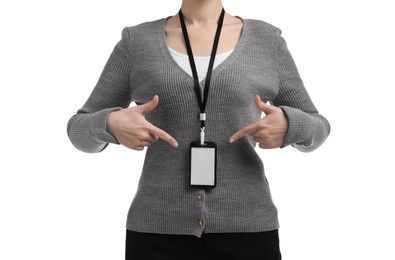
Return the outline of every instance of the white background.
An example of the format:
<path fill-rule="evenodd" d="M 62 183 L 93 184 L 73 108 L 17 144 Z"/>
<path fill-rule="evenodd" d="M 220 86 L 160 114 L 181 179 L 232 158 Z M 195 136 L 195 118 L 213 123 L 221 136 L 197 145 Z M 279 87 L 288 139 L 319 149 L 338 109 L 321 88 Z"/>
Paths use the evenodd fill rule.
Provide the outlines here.
<path fill-rule="evenodd" d="M 104 66 L 124 27 L 177 14 L 181 1 L 123 1 L 119 0 L 105 1 L 39 1 L 1 1 L 0 8 L 1 45 L 0 52 L 1 160 L 0 167 L 0 259 L 8 260 L 19 259 L 124 259 L 125 224 L 127 211 L 136 190 L 145 152 L 129 150 L 121 146 L 110 145 L 104 153 L 86 154 L 75 149 L 69 141 L 66 132 L 67 121 L 84 103 L 97 81 Z M 263 150 L 256 147 L 264 161 L 274 200 L 279 211 L 280 225 L 280 237 L 283 259 L 319 260 L 348 259 L 395 259 L 394 164 L 394 141 L 393 104 L 395 44 L 393 10 L 390 6 L 391 1 L 336 0 L 328 1 L 298 0 L 267 1 L 247 0 L 239 1 L 223 0 L 224 8 L 233 15 L 263 20 L 281 28 L 305 85 L 318 109 L 331 122 L 332 132 L 324 145 L 312 153 L 301 153 L 290 147 L 276 150 Z"/>

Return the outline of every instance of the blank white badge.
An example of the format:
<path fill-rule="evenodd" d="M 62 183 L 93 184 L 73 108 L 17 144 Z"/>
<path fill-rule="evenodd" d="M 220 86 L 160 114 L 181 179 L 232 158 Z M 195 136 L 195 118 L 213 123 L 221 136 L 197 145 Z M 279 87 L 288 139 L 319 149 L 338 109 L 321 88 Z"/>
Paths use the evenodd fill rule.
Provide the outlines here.
<path fill-rule="evenodd" d="M 215 148 L 207 147 L 204 148 L 200 147 L 191 147 L 191 180 L 190 178 L 191 185 L 215 185 Z"/>

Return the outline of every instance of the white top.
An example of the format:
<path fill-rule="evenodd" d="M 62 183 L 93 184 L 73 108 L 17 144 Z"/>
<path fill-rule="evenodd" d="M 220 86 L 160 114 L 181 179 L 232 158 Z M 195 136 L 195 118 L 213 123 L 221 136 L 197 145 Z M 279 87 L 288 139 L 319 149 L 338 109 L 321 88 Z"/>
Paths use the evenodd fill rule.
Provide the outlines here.
<path fill-rule="evenodd" d="M 193 77 L 188 55 L 179 52 L 169 47 L 168 48 L 173 58 L 180 67 L 185 71 L 192 77 Z M 207 71 L 210 59 L 210 56 L 194 56 L 194 59 L 198 76 L 199 82 L 205 78 Z M 226 52 L 218 54 L 215 59 L 213 67 L 213 69 L 217 66 L 222 62 L 232 53 L 233 49 Z"/>

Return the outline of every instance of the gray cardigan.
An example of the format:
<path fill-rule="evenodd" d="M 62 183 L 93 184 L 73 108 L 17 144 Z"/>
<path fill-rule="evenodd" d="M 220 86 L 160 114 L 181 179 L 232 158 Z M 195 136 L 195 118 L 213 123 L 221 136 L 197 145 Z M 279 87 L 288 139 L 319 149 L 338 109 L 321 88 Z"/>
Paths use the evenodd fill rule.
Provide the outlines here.
<path fill-rule="evenodd" d="M 201 237 L 202 233 L 223 232 L 250 232 L 267 231 L 279 228 L 277 210 L 272 200 L 262 161 L 255 149 L 256 143 L 251 136 L 246 136 L 230 144 L 229 137 L 240 129 L 259 120 L 262 112 L 255 107 L 254 96 L 258 93 L 263 101 L 269 101 L 283 109 L 290 123 L 283 147 L 292 146 L 303 152 L 312 151 L 321 145 L 329 135 L 330 125 L 313 104 L 304 86 L 280 29 L 263 21 L 248 19 L 243 19 L 244 26 L 240 40 L 231 55 L 214 69 L 206 110 L 206 141 L 214 141 L 217 145 L 217 185 L 215 189 L 209 190 L 188 187 L 189 142 L 200 140 L 199 108 L 193 85 L 193 80 L 172 58 L 165 41 L 164 28 L 165 18 L 124 28 L 121 38 L 114 48 L 91 95 L 81 109 L 68 120 L 67 132 L 72 144 L 79 150 L 90 153 L 103 151 L 109 143 L 118 144 L 117 140 L 106 131 L 106 120 L 109 112 L 128 107 L 133 100 L 137 105 L 148 103 L 156 93 L 160 99 L 158 106 L 145 116 L 148 121 L 172 135 L 180 143 L 177 149 L 160 139 L 147 148 L 143 167 L 137 189 L 127 216 L 126 228 L 135 231 L 168 234 L 187 234 Z"/>

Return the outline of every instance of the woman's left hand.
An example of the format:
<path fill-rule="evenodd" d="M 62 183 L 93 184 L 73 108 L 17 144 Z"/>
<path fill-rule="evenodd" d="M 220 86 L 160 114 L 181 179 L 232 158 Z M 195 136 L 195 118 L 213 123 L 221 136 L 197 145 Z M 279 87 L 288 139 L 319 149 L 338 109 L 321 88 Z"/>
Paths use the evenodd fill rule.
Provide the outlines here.
<path fill-rule="evenodd" d="M 265 104 L 267 103 L 262 102 L 259 95 L 255 95 L 255 104 L 257 108 L 264 112 L 267 115 L 255 123 L 249 125 L 233 134 L 230 139 L 230 143 L 232 143 L 238 139 L 248 134 L 252 136 L 254 141 L 258 142 L 260 148 L 269 149 L 282 147 L 286 134 L 288 130 L 288 120 L 285 114 L 281 108 L 270 105 Z"/>

